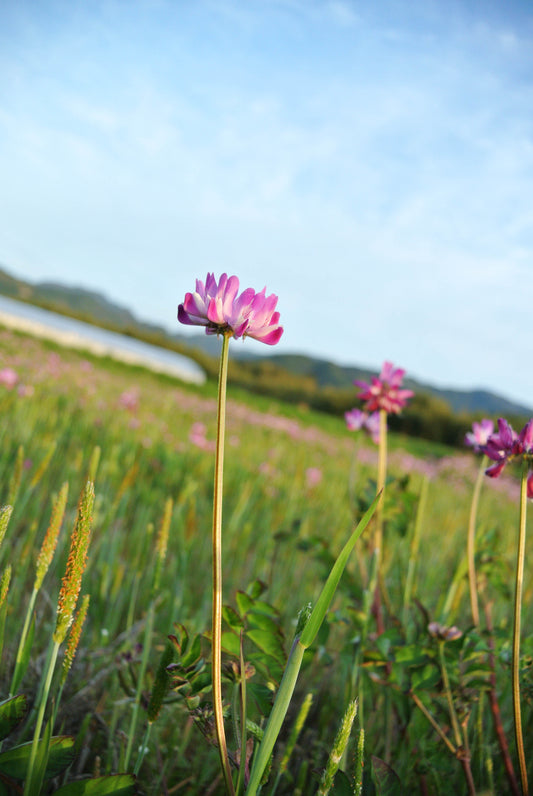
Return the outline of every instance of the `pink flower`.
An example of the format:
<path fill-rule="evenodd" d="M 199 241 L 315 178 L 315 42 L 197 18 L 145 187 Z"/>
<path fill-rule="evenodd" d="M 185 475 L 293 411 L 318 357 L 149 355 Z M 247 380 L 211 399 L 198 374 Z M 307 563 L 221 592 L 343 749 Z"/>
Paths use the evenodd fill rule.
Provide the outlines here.
<path fill-rule="evenodd" d="M 0 370 L 0 384 L 2 384 L 9 390 L 13 389 L 16 385 L 18 381 L 18 375 L 15 370 L 9 367 L 6 367 Z"/>
<path fill-rule="evenodd" d="M 495 463 L 485 471 L 487 475 L 494 478 L 500 475 L 507 463 L 521 456 L 533 464 L 533 418 L 528 421 L 519 434 L 515 432 L 511 425 L 501 417 L 498 421 L 498 432 L 490 435 L 485 445 L 481 446 L 481 450 Z M 533 498 L 533 473 L 528 476 L 527 485 L 528 497 Z"/>
<path fill-rule="evenodd" d="M 125 409 L 130 412 L 134 413 L 137 411 L 139 404 L 139 394 L 137 389 L 133 388 L 122 392 L 119 398 L 119 403 L 120 407 Z"/>
<path fill-rule="evenodd" d="M 367 431 L 375 444 L 379 444 L 380 434 L 380 419 L 379 412 L 374 412 L 368 416 L 365 426 Z"/>
<path fill-rule="evenodd" d="M 368 411 L 384 410 L 388 413 L 398 413 L 405 407 L 407 400 L 415 394 L 411 390 L 401 389 L 401 383 L 405 374 L 403 369 L 395 369 L 392 363 L 385 361 L 379 377 L 372 376 L 370 383 L 357 380 L 353 383 L 362 389 L 359 398 L 366 402 L 364 408 Z"/>
<path fill-rule="evenodd" d="M 357 408 L 355 408 L 345 413 L 345 418 L 348 430 L 353 431 L 357 431 L 361 429 L 365 430 L 371 437 L 375 444 L 379 444 L 380 428 L 380 421 L 379 412 L 374 412 L 369 415 L 365 412 Z"/>
<path fill-rule="evenodd" d="M 360 409 L 355 408 L 345 413 L 345 419 L 347 427 L 349 431 L 356 431 L 360 430 L 365 427 L 366 420 L 368 419 L 368 415 Z"/>
<path fill-rule="evenodd" d="M 467 433 L 465 436 L 465 444 L 471 446 L 476 453 L 481 451 L 488 441 L 489 437 L 494 433 L 494 424 L 492 420 L 488 419 L 482 419 L 480 423 L 474 422 L 472 424 L 472 431 Z"/>
<path fill-rule="evenodd" d="M 307 486 L 311 488 L 317 485 L 321 482 L 322 478 L 322 471 L 318 468 L 314 467 L 306 468 L 306 474 L 305 472 Z"/>
<path fill-rule="evenodd" d="M 275 294 L 266 297 L 266 288 L 257 293 L 251 288 L 247 288 L 238 296 L 239 282 L 238 277 L 222 274 L 218 283 L 212 273 L 208 273 L 205 284 L 200 280 L 196 280 L 196 291 L 185 295 L 184 302 L 178 306 L 178 320 L 184 324 L 205 326 L 207 334 L 229 333 L 236 338 L 248 336 L 270 345 L 277 344 L 284 330 L 279 324 L 280 315 L 275 310 L 278 298 Z"/>

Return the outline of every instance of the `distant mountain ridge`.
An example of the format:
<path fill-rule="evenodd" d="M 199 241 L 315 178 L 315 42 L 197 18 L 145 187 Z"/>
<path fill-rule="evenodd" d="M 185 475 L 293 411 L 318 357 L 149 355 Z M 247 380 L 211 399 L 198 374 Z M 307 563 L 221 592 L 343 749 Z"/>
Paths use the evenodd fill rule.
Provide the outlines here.
<path fill-rule="evenodd" d="M 113 302 L 100 293 L 77 286 L 68 286 L 52 282 L 32 283 L 16 278 L 0 266 L 0 293 L 14 299 L 25 301 L 64 314 L 80 318 L 96 324 L 139 337 L 156 334 L 170 344 L 178 342 L 189 349 L 197 349 L 212 356 L 217 356 L 220 349 L 218 338 L 201 333 L 193 335 L 169 335 L 163 327 L 139 320 L 130 310 Z M 232 355 L 243 363 L 256 361 L 260 359 L 284 370 L 295 376 L 314 380 L 318 386 L 344 390 L 351 388 L 355 379 L 367 379 L 377 372 L 355 366 L 342 366 L 330 361 L 296 353 L 254 355 L 244 348 L 234 345 Z M 533 410 L 510 401 L 487 390 L 479 389 L 469 391 L 439 388 L 406 378 L 406 386 L 420 393 L 427 393 L 446 402 L 454 412 L 461 412 L 508 416 L 532 416 Z"/>
<path fill-rule="evenodd" d="M 488 415 L 531 416 L 533 410 L 513 402 L 503 397 L 482 389 L 465 391 L 448 388 L 439 388 L 407 377 L 404 382 L 406 387 L 417 392 L 425 392 L 435 396 L 448 403 L 454 412 L 483 413 Z M 377 370 L 372 371 L 355 366 L 342 366 L 327 360 L 319 359 L 301 354 L 286 354 L 262 354 L 261 359 L 268 361 L 294 374 L 314 378 L 319 386 L 324 387 L 328 386 L 345 389 L 353 386 L 354 380 L 366 380 L 373 375 L 377 375 Z M 202 335 L 195 335 L 188 341 L 210 353 L 215 351 L 216 340 Z M 255 357 L 244 351 L 239 351 L 234 346 L 233 355 L 244 361 Z"/>

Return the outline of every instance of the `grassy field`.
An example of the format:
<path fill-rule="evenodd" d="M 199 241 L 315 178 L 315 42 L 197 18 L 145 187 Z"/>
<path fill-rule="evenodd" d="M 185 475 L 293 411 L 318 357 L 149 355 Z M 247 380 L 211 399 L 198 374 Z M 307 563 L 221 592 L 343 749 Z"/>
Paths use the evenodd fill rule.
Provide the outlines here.
<path fill-rule="evenodd" d="M 19 381 L 10 389 L 0 383 L 0 505 L 14 505 L 0 553 L 0 571 L 13 567 L 6 603 L 1 679 L 2 699 L 9 696 L 17 648 L 34 580 L 37 558 L 61 485 L 68 483 L 67 507 L 56 552 L 37 597 L 32 645 L 18 690 L 36 703 L 56 620 L 56 607 L 81 493 L 89 475 L 94 476 L 95 498 L 91 540 L 81 594 L 90 594 L 90 606 L 75 659 L 61 692 L 55 678 L 50 691 L 57 700 L 54 733 L 74 735 L 78 753 L 68 769 L 45 782 L 43 794 L 88 775 L 138 771 L 137 788 L 141 794 L 222 793 L 215 750 L 205 737 L 209 732 L 207 668 L 211 603 L 211 513 L 217 387 L 194 387 L 138 369 L 64 350 L 0 328 L 1 367 L 12 367 Z M 510 475 L 483 483 L 477 523 L 477 561 L 482 623 L 473 629 L 465 561 L 469 510 L 479 462 L 473 454 L 391 436 L 385 531 L 383 599 L 385 631 L 361 618 L 370 564 L 366 534 L 357 545 L 317 642 L 307 654 L 288 721 L 289 729 L 307 692 L 313 694 L 312 706 L 284 775 L 264 787 L 264 794 L 314 793 L 348 700 L 359 696 L 360 708 L 352 743 L 357 741 L 357 722 L 364 724 L 367 779 L 364 792 L 449 794 L 467 792 L 461 765 L 424 712 L 429 712 L 446 736 L 453 740 L 438 643 L 426 630 L 430 621 L 460 628 L 461 638 L 443 645 L 454 706 L 463 727 L 478 793 L 512 793 L 494 726 L 491 698 L 496 697 L 514 765 L 509 664 L 519 482 Z M 232 639 L 243 625 L 246 654 L 257 673 L 250 680 L 250 719 L 260 725 L 288 654 L 299 610 L 317 597 L 332 562 L 375 493 L 376 449 L 368 439 L 346 432 L 344 421 L 229 389 L 224 500 L 223 600 L 237 612 L 241 624 L 227 611 L 227 690 L 231 694 L 231 662 L 238 660 Z M 169 633 L 183 639 L 182 625 L 199 646 L 187 661 L 174 649 L 177 677 L 148 736 L 146 708 Z M 526 571 L 523 622 L 523 717 L 525 738 L 533 736 L 531 656 L 533 652 L 531 579 Z M 2 750 L 32 738 L 31 713 L 6 738 Z M 254 642 L 253 613 L 262 613 L 271 641 Z M 0 793 L 18 792 L 3 775 L 0 755 Z M 347 777 L 337 776 L 335 793 L 345 793 Z M 275 751 L 277 761 L 287 744 L 288 728 Z M 420 506 L 421 489 L 426 489 L 425 506 Z M 162 538 L 168 521 L 168 547 Z M 238 593 L 248 590 L 248 605 Z M 406 593 L 408 571 L 414 578 Z"/>

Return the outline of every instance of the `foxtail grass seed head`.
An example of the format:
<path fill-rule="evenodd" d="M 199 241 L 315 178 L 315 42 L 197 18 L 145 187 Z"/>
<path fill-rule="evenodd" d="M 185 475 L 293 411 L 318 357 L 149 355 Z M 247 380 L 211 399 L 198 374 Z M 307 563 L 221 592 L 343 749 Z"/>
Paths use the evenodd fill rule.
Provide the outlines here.
<path fill-rule="evenodd" d="M 355 796 L 361 796 L 363 787 L 364 761 L 365 732 L 362 727 L 359 732 L 356 751 L 354 785 L 354 792 Z"/>
<path fill-rule="evenodd" d="M 94 500 L 94 486 L 88 481 L 79 504 L 77 520 L 71 539 L 71 544 L 65 574 L 63 578 L 58 602 L 56 627 L 53 636 L 54 643 L 62 643 L 72 622 L 75 608 L 81 587 L 82 578 L 86 563 L 87 554 L 90 538 Z"/>
<path fill-rule="evenodd" d="M 299 736 L 307 718 L 313 699 L 313 693 L 308 693 L 305 698 L 295 721 L 292 727 L 285 749 L 283 757 L 279 766 L 279 773 L 283 774 L 286 770 L 291 756 Z"/>
<path fill-rule="evenodd" d="M 4 538 L 13 509 L 13 505 L 5 505 L 0 508 L 0 546 Z"/>
<path fill-rule="evenodd" d="M 87 475 L 87 480 L 93 483 L 95 482 L 100 459 L 101 452 L 101 448 L 97 445 L 93 449 L 89 463 Z"/>
<path fill-rule="evenodd" d="M 62 487 L 58 496 L 53 506 L 50 522 L 38 556 L 36 567 L 36 576 L 34 586 L 35 591 L 39 590 L 52 560 L 57 544 L 57 542 L 64 516 L 68 494 L 68 482 L 65 482 Z"/>
<path fill-rule="evenodd" d="M 156 559 L 153 586 L 154 593 L 158 589 L 160 580 L 161 573 L 167 551 L 169 534 L 173 507 L 173 500 L 169 497 L 166 501 L 163 517 L 156 540 Z"/>
<path fill-rule="evenodd" d="M 162 561 L 165 559 L 168 545 L 168 540 L 173 507 L 173 502 L 172 498 L 168 498 L 165 504 L 165 509 L 156 543 L 156 551 L 158 558 Z"/>
<path fill-rule="evenodd" d="M 30 483 L 30 489 L 32 489 L 39 483 L 47 469 L 49 465 L 53 455 L 56 449 L 57 445 L 56 441 L 52 441 L 49 446 L 45 454 Z"/>
<path fill-rule="evenodd" d="M 160 713 L 163 701 L 169 690 L 171 685 L 171 677 L 168 668 L 172 663 L 174 659 L 174 646 L 171 642 L 167 642 L 162 654 L 156 674 L 154 683 L 147 710 L 147 719 L 151 725 L 158 717 Z"/>
<path fill-rule="evenodd" d="M 79 609 L 72 624 L 68 637 L 64 656 L 62 664 L 61 679 L 61 686 L 65 682 L 73 662 L 80 639 L 83 627 L 88 611 L 90 599 L 90 595 L 84 595 Z"/>
<path fill-rule="evenodd" d="M 6 599 L 8 592 L 11 578 L 12 570 L 11 564 L 8 564 L 5 569 L 0 579 L 0 607 L 2 607 Z"/>
<path fill-rule="evenodd" d="M 17 453 L 13 470 L 9 483 L 8 504 L 14 505 L 19 491 L 21 482 L 24 465 L 24 450 L 23 446 L 19 446 Z"/>
<path fill-rule="evenodd" d="M 348 743 L 353 723 L 357 714 L 357 700 L 353 700 L 349 705 L 343 717 L 342 723 L 337 735 L 317 793 L 317 796 L 325 796 L 331 789 L 342 758 Z"/>

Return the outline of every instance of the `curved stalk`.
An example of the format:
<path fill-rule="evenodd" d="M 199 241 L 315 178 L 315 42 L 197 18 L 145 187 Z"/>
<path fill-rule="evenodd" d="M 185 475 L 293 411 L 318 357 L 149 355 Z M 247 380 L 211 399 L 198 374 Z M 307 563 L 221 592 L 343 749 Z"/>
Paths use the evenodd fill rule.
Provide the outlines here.
<path fill-rule="evenodd" d="M 230 335 L 223 334 L 223 338 L 219 372 L 217 413 L 217 431 L 215 461 L 212 539 L 213 561 L 212 566 L 212 673 L 213 705 L 216 735 L 218 744 L 221 765 L 228 795 L 233 796 L 235 792 L 232 779 L 224 726 L 221 677 L 222 598 L 222 505 L 226 394 L 229 343 Z"/>
<path fill-rule="evenodd" d="M 482 482 L 487 464 L 487 456 L 483 455 L 476 480 L 471 504 L 469 520 L 467 544 L 467 552 L 470 596 L 471 610 L 473 623 L 476 627 L 479 626 L 479 611 L 477 589 L 477 582 L 475 566 L 475 538 L 477 511 Z"/>
<path fill-rule="evenodd" d="M 519 534 L 516 571 L 512 654 L 512 685 L 514 720 L 515 737 L 519 761 L 520 777 L 524 796 L 528 796 L 529 790 L 523 738 L 520 699 L 519 667 L 520 661 L 520 640 L 521 610 L 523 579 L 525 555 L 528 464 L 526 460 L 523 465 L 520 499 Z"/>

